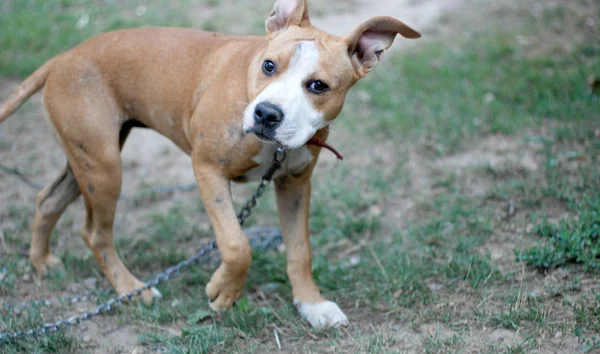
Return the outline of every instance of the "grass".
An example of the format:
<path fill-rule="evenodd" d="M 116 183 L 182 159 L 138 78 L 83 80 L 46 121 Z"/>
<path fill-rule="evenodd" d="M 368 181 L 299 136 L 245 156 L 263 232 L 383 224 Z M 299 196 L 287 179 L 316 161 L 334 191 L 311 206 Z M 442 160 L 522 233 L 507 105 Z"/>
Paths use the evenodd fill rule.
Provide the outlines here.
<path fill-rule="evenodd" d="M 109 6 L 93 1 L 63 0 L 50 2 L 41 0 L 31 1 L 13 1 L 3 2 L 0 14 L 0 44 L 4 49 L 0 58 L 1 75 L 14 77 L 28 75 L 46 60 L 59 53 L 74 46 L 94 34 L 98 32 L 143 25 L 147 23 L 160 24 L 184 25 L 188 24 L 184 13 L 177 11 L 160 11 L 168 7 L 164 5 L 168 2 L 153 1 L 150 7 L 151 11 L 141 16 L 135 16 L 137 1 L 111 2 Z M 38 21 L 42 16 L 45 21 Z"/>
<path fill-rule="evenodd" d="M 426 148 L 436 154 L 443 155 L 452 153 L 469 146 L 473 140 L 488 134 L 517 134 L 525 129 L 542 124 L 548 125 L 554 122 L 569 122 L 584 129 L 600 108 L 599 100 L 588 92 L 585 83 L 588 76 L 600 70 L 597 58 L 600 53 L 600 46 L 596 40 L 580 46 L 574 55 L 536 57 L 531 59 L 526 57 L 525 48 L 520 48 L 513 35 L 508 32 L 475 34 L 467 46 L 453 49 L 435 44 L 427 45 L 416 54 L 394 58 L 391 65 L 378 72 L 359 87 L 370 96 L 369 116 L 378 118 L 367 123 L 372 132 L 390 139 L 398 138 L 405 139 L 407 134 L 413 141 L 421 141 Z"/>
<path fill-rule="evenodd" d="M 0 76 L 14 78 L 27 76 L 53 56 L 73 47 L 95 34 L 118 29 L 147 26 L 171 26 L 190 27 L 233 34 L 263 34 L 265 17 L 273 7 L 273 0 L 261 0 L 250 2 L 234 2 L 227 0 L 126 0 L 120 1 L 64 0 L 51 1 L 37 0 L 5 0 L 0 7 Z M 326 14 L 352 4 L 352 0 L 347 0 L 331 5 L 317 3 L 311 6 L 313 13 Z"/>
<path fill-rule="evenodd" d="M 213 31 L 223 31 L 229 33 L 260 32 L 264 27 L 262 18 L 270 9 L 271 1 L 262 0 L 255 4 L 242 4 L 237 10 L 246 12 L 247 16 L 237 16 L 229 10 L 231 5 L 226 1 L 216 0 L 180 0 L 176 1 L 160 0 L 140 1 L 136 0 L 114 1 L 76 0 L 45 1 L 41 0 L 24 1 L 16 0 L 7 0 L 0 5 L 0 45 L 3 49 L 0 55 L 0 76 L 19 77 L 27 76 L 48 59 L 78 44 L 95 34 L 112 30 L 144 26 L 171 26 L 196 27 Z"/>
<path fill-rule="evenodd" d="M 556 225 L 544 219 L 536 228 L 536 233 L 542 237 L 547 238 L 547 242 L 541 244 L 517 253 L 517 258 L 526 262 L 530 265 L 546 269 L 563 265 L 569 262 L 582 263 L 586 270 L 595 271 L 599 269 L 600 265 L 598 258 L 600 251 L 600 198 L 592 188 L 590 196 L 586 196 L 573 209 L 578 218 L 562 220 Z"/>
<path fill-rule="evenodd" d="M 274 331 L 287 351 L 331 351 L 461 353 L 465 348 L 493 353 L 525 353 L 555 347 L 568 352 L 593 352 L 600 349 L 600 297 L 597 286 L 600 171 L 599 94 L 587 90 L 585 83 L 590 73 L 600 73 L 599 41 L 577 41 L 573 49 L 533 55 L 509 28 L 490 28 L 457 42 L 428 42 L 390 59 L 355 88 L 339 121 L 334 125 L 332 141 L 346 153 L 348 163 L 320 165 L 315 179 L 310 222 L 314 255 L 314 276 L 322 291 L 350 314 L 352 326 L 341 330 L 315 330 L 299 319 L 293 306 L 283 252 L 255 252 L 245 294 L 234 309 L 221 315 L 209 311 L 203 288 L 215 267 L 213 263 L 196 267 L 159 288 L 165 299 L 150 306 L 134 304 L 108 317 L 132 331 L 146 349 L 174 353 L 221 352 L 261 352 L 276 350 Z M 144 277 L 178 262 L 199 246 L 197 239 L 210 237 L 210 231 L 199 228 L 197 220 L 203 212 L 197 197 L 185 197 L 162 212 L 149 211 L 146 226 L 136 231 L 145 238 L 118 237 L 118 249 L 130 268 Z M 47 56 L 97 30 L 139 24 L 140 19 L 131 16 L 135 3 L 112 4 L 107 10 L 87 2 L 35 3 L 54 16 L 48 24 L 40 23 L 40 33 L 49 32 L 50 22 L 76 22 L 78 11 L 89 6 L 90 19 L 111 13 L 102 23 L 92 23 L 75 38 L 56 38 L 57 42 L 45 43 L 33 27 L 30 40 L 9 45 L 9 52 L 0 54 L 0 73 L 24 75 L 39 63 L 39 57 L 13 64 L 32 50 Z M 70 251 L 61 255 L 69 271 L 55 275 L 42 285 L 47 292 L 62 292 L 70 285 L 99 274 L 92 258 Z M 77 334 L 68 332 L 34 341 L 12 342 L 1 349 L 10 352 L 80 352 L 89 350 Z M 32 210 L 18 205 L 0 211 L 4 240 L 13 250 L 25 247 Z M 0 295 L 15 299 L 23 276 L 31 272 L 22 254 L 1 254 Z M 33 308 L 19 314 L 1 312 L 0 328 L 10 330 L 39 324 L 62 314 L 59 310 Z M 519 12 L 528 34 L 555 30 L 556 22 L 571 23 L 573 17 L 555 11 L 535 21 Z M 273 191 L 267 191 L 249 224 L 276 224 Z M 22 2 L 1 5 L 15 16 L 0 15 L 0 28 L 16 28 L 18 19 L 34 8 Z M 190 20 L 175 9 L 146 22 L 186 23 Z M 487 152 L 503 163 L 479 163 L 476 158 Z M 533 156 L 535 167 L 522 164 L 524 155 Z M 249 189 L 238 189 L 242 203 Z M 70 232 L 67 226 L 60 223 L 58 233 Z M 471 154 L 476 154 L 466 164 L 460 165 Z M 202 6 L 222 6 L 213 1 Z M 0 42 L 10 36 L 0 33 Z M 571 14 L 568 6 L 561 11 Z"/>

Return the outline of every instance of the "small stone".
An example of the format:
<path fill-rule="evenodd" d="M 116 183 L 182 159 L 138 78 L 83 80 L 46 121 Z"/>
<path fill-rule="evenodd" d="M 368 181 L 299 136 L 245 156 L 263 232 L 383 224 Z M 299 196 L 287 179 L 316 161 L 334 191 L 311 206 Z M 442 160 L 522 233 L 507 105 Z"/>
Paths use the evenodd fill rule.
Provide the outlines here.
<path fill-rule="evenodd" d="M 97 279 L 93 277 L 92 277 L 85 279 L 83 283 L 89 289 L 95 289 L 97 284 Z"/>
<path fill-rule="evenodd" d="M 369 213 L 373 216 L 381 216 L 383 212 L 381 208 L 377 205 L 374 205 L 369 208 Z"/>
<path fill-rule="evenodd" d="M 183 302 L 181 300 L 177 299 L 176 299 L 171 302 L 171 306 L 175 308 L 175 307 L 179 307 L 183 305 Z"/>
<path fill-rule="evenodd" d="M 83 339 L 84 342 L 91 342 L 91 336 L 89 335 L 84 335 L 82 339 Z"/>
<path fill-rule="evenodd" d="M 352 266 L 355 266 L 359 264 L 361 260 L 361 257 L 354 255 L 356 256 L 351 256 L 349 260 L 349 264 Z"/>
<path fill-rule="evenodd" d="M 147 9 L 145 6 L 138 6 L 135 11 L 136 16 L 141 17 L 139 16 L 143 16 L 146 13 Z"/>
<path fill-rule="evenodd" d="M 526 227 L 525 232 L 529 234 L 533 232 L 534 230 L 534 225 L 532 224 L 528 224 Z"/>
<path fill-rule="evenodd" d="M 493 103 L 491 102 L 495 101 L 495 95 L 492 93 L 486 93 L 486 96 L 485 94 L 484 99 L 485 103 Z"/>
<path fill-rule="evenodd" d="M 142 347 L 138 347 L 134 348 L 134 349 L 131 354 L 141 354 L 145 353 L 145 349 Z"/>
<path fill-rule="evenodd" d="M 183 336 L 182 335 L 182 331 L 180 329 L 176 328 L 168 328 L 167 331 L 168 334 L 172 336 L 179 337 Z"/>
<path fill-rule="evenodd" d="M 491 255 L 492 260 L 496 261 L 502 258 L 503 256 L 503 252 L 502 250 L 498 248 L 495 248 L 491 250 L 491 252 L 490 257 Z"/>
<path fill-rule="evenodd" d="M 88 25 L 90 18 L 89 14 L 85 13 L 83 13 L 80 17 L 76 23 L 76 29 L 80 30 L 84 28 Z"/>
<path fill-rule="evenodd" d="M 433 292 L 435 292 L 439 291 L 442 287 L 442 285 L 438 283 L 433 282 L 428 284 L 428 288 Z"/>
<path fill-rule="evenodd" d="M 33 278 L 32 278 L 31 274 L 27 273 L 23 275 L 22 280 L 23 282 L 28 283 L 32 282 Z"/>
<path fill-rule="evenodd" d="M 588 26 L 593 28 L 594 26 L 595 28 L 596 22 L 595 20 L 594 17 L 588 17 L 585 22 Z"/>
<path fill-rule="evenodd" d="M 519 35 L 517 35 L 516 38 L 517 42 L 521 45 L 525 45 L 529 43 L 529 39 L 527 37 Z"/>
<path fill-rule="evenodd" d="M 358 97 L 361 103 L 369 103 L 371 100 L 370 94 L 367 92 L 363 90 L 362 90 L 358 92 Z"/>

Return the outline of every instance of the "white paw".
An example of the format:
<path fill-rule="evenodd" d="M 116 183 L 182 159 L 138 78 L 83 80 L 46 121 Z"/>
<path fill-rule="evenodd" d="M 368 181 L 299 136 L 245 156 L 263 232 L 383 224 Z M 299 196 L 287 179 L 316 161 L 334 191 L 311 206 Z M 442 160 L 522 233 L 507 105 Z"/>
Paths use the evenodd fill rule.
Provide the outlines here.
<path fill-rule="evenodd" d="M 161 299 L 162 297 L 162 295 L 159 290 L 153 287 L 152 286 L 151 291 L 152 298 Z"/>
<path fill-rule="evenodd" d="M 331 327 L 337 327 L 348 324 L 348 318 L 338 306 L 337 304 L 331 301 L 327 301 L 315 304 L 306 303 L 302 303 L 298 301 L 294 301 L 295 304 L 301 316 L 309 322 L 311 326 L 316 328 Z"/>

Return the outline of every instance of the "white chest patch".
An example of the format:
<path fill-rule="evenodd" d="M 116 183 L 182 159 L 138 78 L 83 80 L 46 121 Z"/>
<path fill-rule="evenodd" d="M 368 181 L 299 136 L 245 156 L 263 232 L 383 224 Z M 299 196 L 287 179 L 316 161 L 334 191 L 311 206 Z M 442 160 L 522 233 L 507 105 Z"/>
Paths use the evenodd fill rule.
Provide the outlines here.
<path fill-rule="evenodd" d="M 282 167 L 275 173 L 275 177 L 291 174 L 299 174 L 311 163 L 313 156 L 305 145 L 302 147 L 285 151 L 287 152 L 286 158 L 282 164 Z M 247 181 L 259 181 L 262 177 L 272 165 L 276 148 L 276 144 L 263 144 L 261 152 L 252 159 L 260 165 L 250 170 L 244 175 L 247 179 Z"/>

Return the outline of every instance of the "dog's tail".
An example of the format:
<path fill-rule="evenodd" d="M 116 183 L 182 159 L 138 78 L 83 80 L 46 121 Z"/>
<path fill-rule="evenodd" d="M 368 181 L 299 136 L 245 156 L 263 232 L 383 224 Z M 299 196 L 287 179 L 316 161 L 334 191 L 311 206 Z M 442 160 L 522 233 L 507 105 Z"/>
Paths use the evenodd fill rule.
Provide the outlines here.
<path fill-rule="evenodd" d="M 0 123 L 6 119 L 11 115 L 26 101 L 35 93 L 41 89 L 44 85 L 51 69 L 55 59 L 53 58 L 47 62 L 32 74 L 23 82 L 17 88 L 5 102 L 0 105 Z"/>

